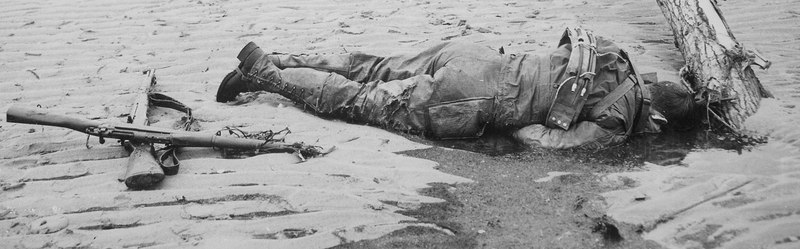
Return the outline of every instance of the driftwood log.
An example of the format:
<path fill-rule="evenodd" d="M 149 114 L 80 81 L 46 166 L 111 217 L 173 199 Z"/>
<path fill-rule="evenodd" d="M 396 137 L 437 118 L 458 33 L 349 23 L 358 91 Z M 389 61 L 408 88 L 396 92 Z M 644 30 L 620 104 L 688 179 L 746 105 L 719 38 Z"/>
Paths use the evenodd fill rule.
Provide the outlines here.
<path fill-rule="evenodd" d="M 714 125 L 723 125 L 735 132 L 740 132 L 747 117 L 755 113 L 759 106 L 762 97 L 772 97 L 771 93 L 763 87 L 751 68 L 752 65 L 757 65 L 763 69 L 769 68 L 770 63 L 755 51 L 745 49 L 733 36 L 715 0 L 656 0 L 673 31 L 676 45 L 682 53 L 686 64 L 681 70 L 681 78 L 696 91 L 698 103 L 704 106 L 704 119 Z"/>

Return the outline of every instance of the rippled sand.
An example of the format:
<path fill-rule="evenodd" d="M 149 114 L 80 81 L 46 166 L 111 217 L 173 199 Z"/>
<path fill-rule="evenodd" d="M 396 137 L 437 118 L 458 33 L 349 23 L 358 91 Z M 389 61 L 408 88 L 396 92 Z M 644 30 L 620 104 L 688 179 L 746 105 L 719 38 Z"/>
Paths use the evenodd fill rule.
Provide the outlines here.
<path fill-rule="evenodd" d="M 661 79 L 674 79 L 683 58 L 672 44 L 672 34 L 654 1 L 400 1 L 122 1 L 7 1 L 0 2 L 0 104 L 4 110 L 13 104 L 49 108 L 84 117 L 119 121 L 128 112 L 144 70 L 156 68 L 159 90 L 191 106 L 205 133 L 232 125 L 251 130 L 292 128 L 288 140 L 338 147 L 332 155 L 300 164 L 291 155 L 273 154 L 238 160 L 221 159 L 216 151 L 200 149 L 185 150 L 181 174 L 167 178 L 159 190 L 132 192 L 116 180 L 126 164 L 126 153 L 118 145 L 90 142 L 92 149 L 84 147 L 85 135 L 58 128 L 1 123 L 0 133 L 0 181 L 7 189 L 0 193 L 0 244 L 32 247 L 86 245 L 117 247 L 162 246 L 326 248 L 347 241 L 375 238 L 405 226 L 413 219 L 394 212 L 437 200 L 415 192 L 430 182 L 469 182 L 463 178 L 435 171 L 435 162 L 397 155 L 393 152 L 425 147 L 379 129 L 316 118 L 275 95 L 263 94 L 242 105 L 215 103 L 214 96 L 219 80 L 237 64 L 236 52 L 251 39 L 266 49 L 285 52 L 336 53 L 356 50 L 382 54 L 419 50 L 445 40 L 471 41 L 511 53 L 546 52 L 553 48 L 565 26 L 582 26 L 612 39 L 634 56 L 642 71 L 657 71 Z M 764 101 L 761 111 L 747 123 L 754 132 L 771 136 L 771 143 L 739 156 L 726 151 L 698 151 L 688 155 L 683 167 L 650 166 L 648 171 L 606 176 L 611 185 L 622 176 L 637 180 L 640 187 L 606 194 L 609 214 L 619 221 L 649 224 L 666 214 L 683 210 L 676 218 L 657 226 L 645 236 L 670 247 L 725 246 L 797 247 L 791 236 L 799 236 L 798 157 L 797 105 L 800 100 L 800 16 L 799 1 L 730 1 L 719 2 L 734 33 L 747 47 L 756 48 L 775 63 L 770 70 L 756 74 L 780 98 Z M 161 109 L 151 113 L 154 126 L 169 127 L 179 116 Z M 645 192 L 650 198 L 635 202 L 629 197 Z M 33 234 L 49 230 L 62 229 L 50 234 Z"/>

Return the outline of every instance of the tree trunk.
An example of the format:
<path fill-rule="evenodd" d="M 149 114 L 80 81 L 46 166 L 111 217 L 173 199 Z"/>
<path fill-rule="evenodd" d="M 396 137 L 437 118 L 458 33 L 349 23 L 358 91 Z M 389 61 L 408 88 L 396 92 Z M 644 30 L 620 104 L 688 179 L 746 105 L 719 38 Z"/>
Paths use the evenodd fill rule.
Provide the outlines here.
<path fill-rule="evenodd" d="M 770 63 L 763 58 L 756 52 L 744 49 L 735 39 L 714 0 L 656 0 L 673 31 L 676 45 L 681 51 L 684 57 L 686 65 L 681 70 L 681 77 L 696 91 L 698 96 L 703 99 L 702 104 L 708 106 L 706 118 L 719 122 L 737 133 L 742 130 L 745 119 L 756 112 L 762 97 L 773 97 L 770 93 L 764 88 L 752 70 L 751 65 L 757 65 L 764 69 L 769 67 Z"/>

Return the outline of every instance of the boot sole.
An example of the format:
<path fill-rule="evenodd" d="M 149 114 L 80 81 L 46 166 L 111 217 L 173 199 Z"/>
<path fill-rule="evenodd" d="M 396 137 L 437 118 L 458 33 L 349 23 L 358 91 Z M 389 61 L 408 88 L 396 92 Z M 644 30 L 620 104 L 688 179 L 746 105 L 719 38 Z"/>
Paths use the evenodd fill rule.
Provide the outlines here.
<path fill-rule="evenodd" d="M 226 75 L 220 84 L 220 85 L 216 94 L 216 101 L 218 102 L 222 102 L 222 103 L 234 100 L 237 94 L 232 96 L 229 94 L 222 93 L 228 86 L 232 81 L 234 77 L 236 77 L 238 73 L 236 69 Z"/>

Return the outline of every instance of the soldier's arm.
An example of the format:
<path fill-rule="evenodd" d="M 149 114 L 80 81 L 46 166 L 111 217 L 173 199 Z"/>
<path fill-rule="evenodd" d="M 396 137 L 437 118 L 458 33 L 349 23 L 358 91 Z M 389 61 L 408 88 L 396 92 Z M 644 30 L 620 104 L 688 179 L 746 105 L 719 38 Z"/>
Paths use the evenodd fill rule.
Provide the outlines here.
<path fill-rule="evenodd" d="M 606 146 L 620 144 L 626 139 L 625 130 L 623 125 L 616 125 L 617 122 L 597 122 L 583 121 L 571 127 L 567 130 L 546 127 L 540 124 L 530 125 L 514 132 L 514 137 L 519 141 L 531 146 L 559 149 L 580 147 L 593 148 L 598 148 Z"/>

